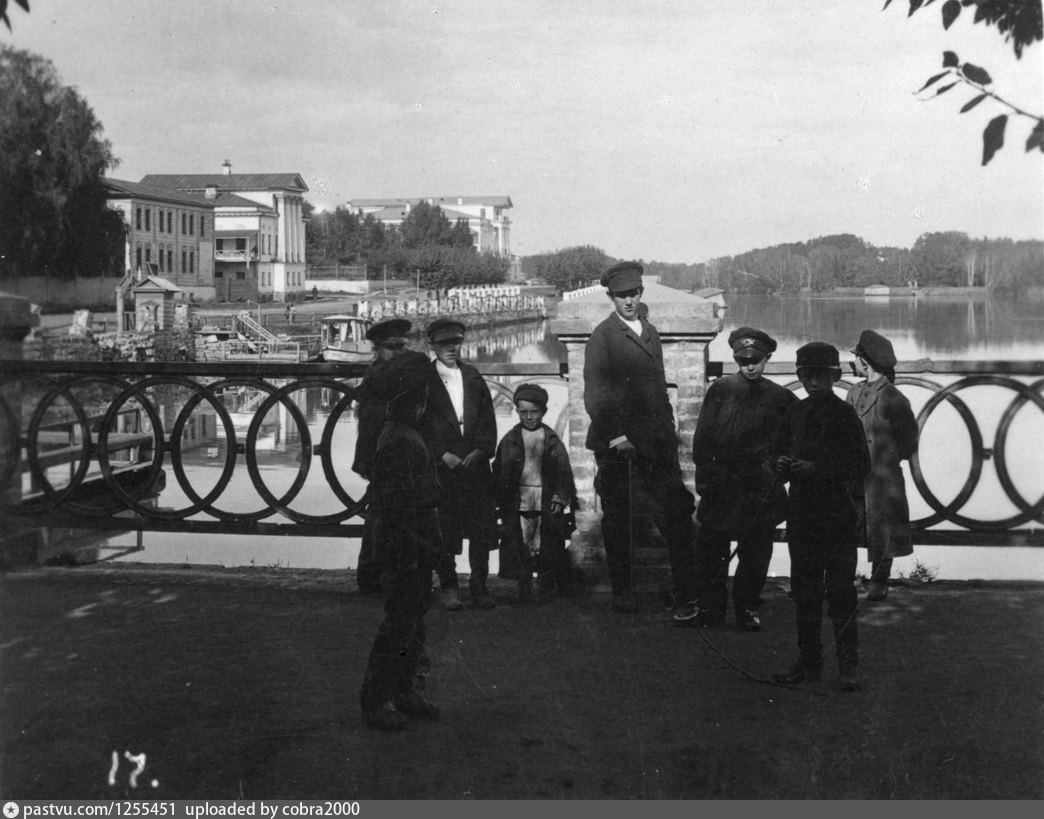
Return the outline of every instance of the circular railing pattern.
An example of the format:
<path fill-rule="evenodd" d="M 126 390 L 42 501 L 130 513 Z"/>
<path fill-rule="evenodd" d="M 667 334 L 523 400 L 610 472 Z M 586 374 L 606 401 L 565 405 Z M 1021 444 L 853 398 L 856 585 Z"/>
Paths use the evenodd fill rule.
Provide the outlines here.
<path fill-rule="evenodd" d="M 17 515 L 38 517 L 56 512 L 101 519 L 129 509 L 143 519 L 171 523 L 205 514 L 230 525 L 247 525 L 278 515 L 295 523 L 322 526 L 336 525 L 358 515 L 364 507 L 364 498 L 354 498 L 339 478 L 345 467 L 334 462 L 334 434 L 356 396 L 356 383 L 318 376 L 287 380 L 281 387 L 255 376 L 235 376 L 219 380 L 172 374 L 139 377 L 100 374 L 68 376 L 26 373 L 0 378 L 0 427 L 6 439 L 0 449 L 0 486 L 10 486 L 26 471 L 37 493 L 29 500 L 0 496 L 0 510 Z M 922 431 L 943 406 L 953 410 L 967 434 L 971 455 L 969 471 L 950 500 L 942 501 L 923 470 L 919 453 L 910 462 L 912 482 L 932 513 L 910 522 L 918 530 L 946 522 L 974 531 L 997 532 L 1044 521 L 1044 495 L 1026 498 L 1011 475 L 1009 451 L 1016 422 L 1028 410 L 1044 411 L 1044 378 L 1028 384 L 1003 374 L 965 374 L 946 387 L 924 376 L 900 373 L 896 385 L 926 390 L 931 394 L 916 416 Z M 258 441 L 266 414 L 281 406 L 286 419 L 295 426 L 300 444 L 300 462 L 289 489 L 277 492 L 267 485 L 258 454 Z M 184 466 L 183 438 L 191 418 L 202 406 L 214 413 L 225 454 L 216 482 L 207 492 L 195 487 Z M 149 443 L 140 446 L 152 459 L 138 462 L 144 473 L 132 486 L 121 480 L 113 431 L 117 417 L 133 406 L 142 422 L 139 436 L 149 435 Z M 988 461 L 993 465 L 1004 495 L 1018 511 L 1003 518 L 985 519 L 963 511 L 983 479 Z M 987 448 L 980 422 L 962 393 L 981 386 L 1009 390 L 1014 394 L 997 417 L 992 448 Z M 63 486 L 56 486 L 47 475 L 50 461 L 41 435 L 59 405 L 69 434 Z M 324 480 L 339 502 L 339 508 L 321 515 L 293 509 L 317 456 Z M 234 512 L 221 507 L 221 499 L 238 467 L 240 454 L 261 506 L 248 512 Z M 310 388 L 323 388 L 338 396 L 330 408 L 316 441 L 293 394 Z M 221 396 L 227 390 L 241 388 L 257 390 L 265 399 L 253 410 L 245 438 L 237 430 Z M 145 501 L 150 488 L 168 462 L 188 503 L 178 508 L 159 508 Z M 97 429 L 92 429 L 92 417 L 79 395 L 102 386 L 112 393 Z M 563 383 L 560 376 L 534 375 L 508 385 L 487 378 L 493 397 L 510 401 L 522 380 L 550 385 Z M 18 415 L 4 397 L 8 388 L 17 386 L 33 395 L 34 404 L 22 433 Z M 155 395 L 166 388 L 183 391 L 184 398 L 167 432 Z M 106 493 L 87 503 L 77 499 L 90 473 L 91 462 L 96 462 Z M 787 389 L 800 390 L 799 380 L 786 381 Z M 843 380 L 836 387 L 847 391 L 853 385 Z"/>
<path fill-rule="evenodd" d="M 20 453 L 25 451 L 25 467 L 38 491 L 32 498 L 16 502 L 0 496 L 0 509 L 13 514 L 38 516 L 56 510 L 85 517 L 104 518 L 128 510 L 145 519 L 168 522 L 184 520 L 203 513 L 229 524 L 250 524 L 279 514 L 298 524 L 334 525 L 359 515 L 364 501 L 352 497 L 338 477 L 332 446 L 336 426 L 355 398 L 356 386 L 329 377 L 291 380 L 280 388 L 260 378 L 236 377 L 206 383 L 180 374 L 148 376 L 136 381 L 103 376 L 79 376 L 64 379 L 22 374 L 17 379 L 23 388 L 33 386 L 37 395 L 23 440 L 16 415 L 1 389 L 11 380 L 0 380 L 0 423 L 12 438 L 4 445 L 0 474 L 1 485 L 9 485 L 20 469 Z M 299 465 L 291 487 L 277 496 L 266 484 L 256 450 L 264 419 L 276 406 L 282 406 L 298 434 L 301 448 Z M 204 494 L 194 486 L 184 464 L 182 445 L 185 430 L 194 412 L 203 404 L 215 413 L 225 453 L 221 471 L 212 488 Z M 150 435 L 151 445 L 137 444 L 144 451 L 151 451 L 151 459 L 134 463 L 144 471 L 130 488 L 118 480 L 118 466 L 111 442 L 117 418 L 131 407 L 137 409 L 141 422 L 139 436 Z M 70 445 L 62 463 L 73 465 L 59 489 L 47 475 L 48 449 L 42 445 L 41 435 L 59 400 Z M 318 455 L 325 480 L 343 507 L 328 514 L 311 514 L 291 508 L 308 477 L 313 457 Z M 324 421 L 319 445 L 314 447 L 307 419 L 291 395 L 297 391 L 322 387 L 340 396 Z M 233 477 L 239 456 L 243 454 L 252 486 L 264 504 L 251 512 L 232 512 L 218 506 Z M 255 390 L 267 396 L 252 412 L 245 440 L 241 440 L 220 394 L 237 387 Z M 178 508 L 157 507 L 144 501 L 168 462 L 189 504 Z M 93 430 L 87 407 L 77 395 L 95 381 L 113 391 L 97 429 Z M 184 399 L 168 432 L 155 397 L 163 389 L 181 389 Z M 102 502 L 83 503 L 73 500 L 84 487 L 92 462 L 96 462 L 106 494 L 94 493 Z"/>

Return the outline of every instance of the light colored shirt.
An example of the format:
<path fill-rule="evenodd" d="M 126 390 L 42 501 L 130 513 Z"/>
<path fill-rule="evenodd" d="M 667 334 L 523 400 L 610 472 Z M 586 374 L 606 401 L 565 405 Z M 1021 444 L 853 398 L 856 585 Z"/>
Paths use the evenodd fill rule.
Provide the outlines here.
<path fill-rule="evenodd" d="M 522 429 L 522 437 L 525 453 L 525 458 L 519 482 L 520 504 L 519 511 L 540 511 L 542 507 L 542 476 L 541 472 L 545 433 L 543 427 L 533 431 Z"/>
<path fill-rule="evenodd" d="M 458 420 L 458 423 L 463 430 L 464 395 L 463 380 L 461 371 L 458 367 L 448 368 L 436 359 L 436 369 L 446 389 Z"/>
<path fill-rule="evenodd" d="M 641 321 L 640 319 L 632 320 L 628 320 L 622 317 L 619 313 L 614 311 L 614 315 L 628 327 L 641 339 L 643 330 Z M 629 441 L 626 435 L 616 437 L 610 441 L 610 447 L 615 447 L 624 442 Z"/>

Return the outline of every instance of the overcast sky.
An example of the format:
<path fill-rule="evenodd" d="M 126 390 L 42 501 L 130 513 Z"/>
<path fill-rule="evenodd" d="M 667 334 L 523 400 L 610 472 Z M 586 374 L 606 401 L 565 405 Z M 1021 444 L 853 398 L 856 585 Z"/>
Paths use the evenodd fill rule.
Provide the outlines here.
<path fill-rule="evenodd" d="M 960 19 L 944 33 L 936 5 L 907 17 L 908 2 L 796 0 L 445 0 L 212 0 L 153 2 L 122 0 L 32 0 L 30 15 L 9 2 L 13 33 L 0 26 L 0 40 L 45 56 L 91 105 L 123 165 L 111 175 L 134 181 L 149 173 L 217 173 L 227 157 L 236 172 L 299 172 L 310 187 L 309 201 L 329 209 L 351 198 L 510 195 L 513 251 L 522 256 L 584 243 L 596 245 L 612 256 L 692 263 L 760 247 L 836 233 L 854 233 L 877 245 L 909 246 L 925 231 L 960 230 L 976 237 L 1044 238 L 1044 154 L 1023 152 L 1032 121 L 1012 117 L 1005 146 L 988 167 L 981 168 L 981 130 L 1003 108 L 989 100 L 964 115 L 957 111 L 974 93 L 960 86 L 928 103 L 914 95 L 949 50 L 991 72 L 998 94 L 1035 113 L 1044 110 L 1042 46 L 1035 43 L 1019 60 L 995 30 Z"/>

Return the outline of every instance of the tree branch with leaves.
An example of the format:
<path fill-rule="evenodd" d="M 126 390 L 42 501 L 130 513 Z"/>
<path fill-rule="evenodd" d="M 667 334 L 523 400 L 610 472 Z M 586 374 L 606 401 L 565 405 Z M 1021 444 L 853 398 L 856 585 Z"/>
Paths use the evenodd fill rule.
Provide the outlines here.
<path fill-rule="evenodd" d="M 943 71 L 930 77 L 917 93 L 921 93 L 932 87 L 937 86 L 929 98 L 936 98 L 963 83 L 977 93 L 962 106 L 959 113 L 967 113 L 989 98 L 1009 109 L 1010 113 L 999 114 L 990 120 L 983 131 L 982 166 L 987 165 L 1004 144 L 1009 118 L 1012 114 L 1030 119 L 1034 124 L 1025 144 L 1026 153 L 1036 149 L 1044 153 L 1044 116 L 1027 111 L 1004 98 L 989 87 L 994 83 L 987 69 L 968 62 L 962 63 L 954 51 L 944 51 L 942 65 Z M 1044 38 L 1044 27 L 1040 0 L 947 0 L 941 6 L 942 25 L 947 31 L 966 7 L 975 6 L 973 22 L 996 26 L 1005 39 L 1012 42 L 1017 60 L 1021 58 L 1025 47 Z M 933 4 L 937 0 L 909 0 L 909 17 L 921 9 Z M 953 80 L 941 86 L 935 85 L 943 80 Z M 885 0 L 885 10 L 893 0 Z"/>

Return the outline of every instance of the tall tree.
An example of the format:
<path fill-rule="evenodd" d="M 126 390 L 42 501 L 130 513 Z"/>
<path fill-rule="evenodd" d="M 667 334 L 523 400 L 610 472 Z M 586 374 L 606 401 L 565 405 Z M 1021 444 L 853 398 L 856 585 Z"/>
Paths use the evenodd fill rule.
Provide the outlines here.
<path fill-rule="evenodd" d="M 103 177 L 107 169 L 119 166 L 91 108 L 74 89 L 62 85 L 51 61 L 37 55 L 0 44 L 0 277 L 35 275 L 90 276 L 119 272 L 123 255 L 123 225 L 120 216 L 107 206 Z"/>

